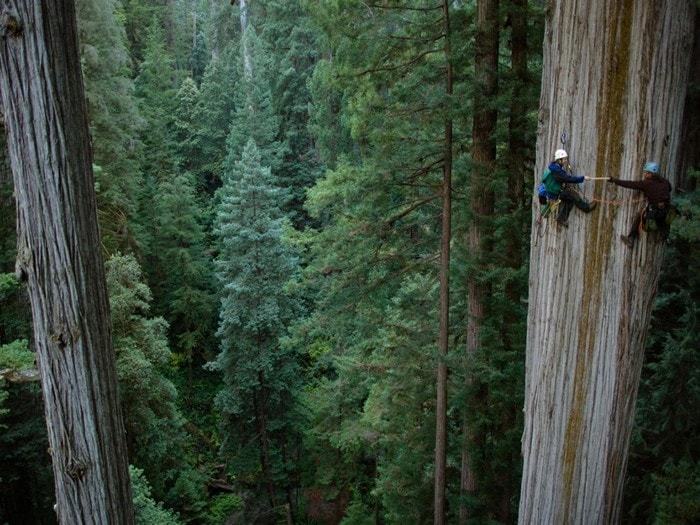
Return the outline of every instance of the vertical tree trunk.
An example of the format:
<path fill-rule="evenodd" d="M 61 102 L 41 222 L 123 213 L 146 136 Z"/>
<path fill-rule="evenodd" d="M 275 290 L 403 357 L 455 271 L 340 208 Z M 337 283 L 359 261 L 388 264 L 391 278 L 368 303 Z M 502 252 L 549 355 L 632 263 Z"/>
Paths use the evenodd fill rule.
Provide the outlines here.
<path fill-rule="evenodd" d="M 694 28 L 695 41 L 692 54 L 689 81 L 693 88 L 688 90 L 685 106 L 683 133 L 681 140 L 682 147 L 680 152 L 679 173 L 681 177 L 685 178 L 689 169 L 700 167 L 700 16 L 696 8 L 695 30 Z M 696 187 L 697 181 L 687 179 L 678 181 L 677 187 L 691 190 Z"/>
<path fill-rule="evenodd" d="M 264 374 L 260 370 L 258 377 L 260 388 L 258 392 L 254 395 L 254 401 L 256 413 L 256 420 L 260 446 L 260 453 L 261 467 L 264 481 L 268 493 L 269 503 L 271 509 L 275 507 L 275 492 L 270 468 L 269 445 L 269 441 L 267 429 L 267 409 L 266 411 L 267 400 Z"/>
<path fill-rule="evenodd" d="M 446 360 L 449 348 L 449 285 L 451 226 L 451 188 L 453 145 L 453 123 L 451 117 L 451 97 L 453 93 L 453 74 L 451 58 L 449 4 L 447 0 L 443 0 L 443 14 L 445 35 L 444 40 L 444 51 L 446 63 L 446 83 L 445 87 L 447 114 L 444 131 L 444 159 L 443 163 L 441 249 L 439 278 L 440 282 L 440 317 L 437 372 L 435 470 L 434 491 L 434 525 L 443 525 L 445 521 L 445 492 L 446 470 L 447 428 L 447 365 Z"/>
<path fill-rule="evenodd" d="M 241 27 L 241 38 L 244 69 L 244 73 L 247 79 L 252 79 L 252 61 L 246 38 L 246 33 L 248 26 L 248 6 L 246 0 L 239 0 L 240 23 Z"/>
<path fill-rule="evenodd" d="M 526 370 L 525 425 L 522 444 L 524 460 L 519 523 L 615 523 L 619 516 L 628 448 L 647 328 L 662 260 L 663 246 L 654 235 L 643 234 L 632 250 L 620 241 L 619 234 L 626 233 L 640 204 L 632 193 L 599 181 L 584 185 L 587 198 L 624 199 L 623 206 L 603 203 L 591 216 L 572 211 L 569 229 L 547 228 L 542 239 L 532 230 Z M 577 160 L 578 174 L 639 179 L 645 160 L 660 161 L 664 174 L 675 183 L 680 132 L 692 39 L 694 8 L 690 0 L 590 0 L 552 3 L 545 34 L 543 74 L 535 180 L 539 179 L 565 131 L 570 135 L 569 154 Z M 533 201 L 533 224 L 538 210 Z"/>
<path fill-rule="evenodd" d="M 480 345 L 481 327 L 484 314 L 483 303 L 487 292 L 478 279 L 484 255 L 484 220 L 493 214 L 493 190 L 488 186 L 495 169 L 496 150 L 494 137 L 498 114 L 493 106 L 498 87 L 499 0 L 478 0 L 475 48 L 475 83 L 472 158 L 473 164 L 470 188 L 470 208 L 472 216 L 468 232 L 468 245 L 470 257 L 474 260 L 473 269 L 469 276 L 467 286 L 468 296 L 467 355 L 472 358 Z M 465 421 L 461 473 L 461 496 L 474 493 L 476 489 L 476 479 L 469 455 L 468 445 L 474 438 Z M 468 515 L 466 505 L 460 505 L 459 524 L 467 523 Z"/>
<path fill-rule="evenodd" d="M 58 520 L 63 524 L 131 524 L 134 520 L 122 419 L 118 397 L 107 293 L 98 232 L 91 154 L 78 50 L 74 4 L 69 0 L 5 1 L 0 11 L 0 83 L 18 211 L 18 274 L 27 279 L 38 364 L 40 371 L 55 482 Z"/>
<path fill-rule="evenodd" d="M 211 47 L 211 61 L 218 60 L 220 55 L 220 38 L 218 30 L 215 29 L 213 38 L 211 38 L 209 43 Z M 216 9 L 217 3 L 213 2 L 209 3 L 208 16 L 210 20 L 216 20 Z"/>
<path fill-rule="evenodd" d="M 525 180 L 528 174 L 527 161 L 531 145 L 527 142 L 527 116 L 528 108 L 524 100 L 525 93 L 530 83 L 527 60 L 528 56 L 527 28 L 528 12 L 528 0 L 510 0 L 509 18 L 511 26 L 511 70 L 513 86 L 509 110 L 508 137 L 508 151 L 507 155 L 509 172 L 509 185 L 510 208 L 511 212 L 517 214 L 526 207 L 524 195 Z M 522 264 L 521 249 L 523 228 L 513 228 L 509 250 L 509 259 L 515 268 Z"/>

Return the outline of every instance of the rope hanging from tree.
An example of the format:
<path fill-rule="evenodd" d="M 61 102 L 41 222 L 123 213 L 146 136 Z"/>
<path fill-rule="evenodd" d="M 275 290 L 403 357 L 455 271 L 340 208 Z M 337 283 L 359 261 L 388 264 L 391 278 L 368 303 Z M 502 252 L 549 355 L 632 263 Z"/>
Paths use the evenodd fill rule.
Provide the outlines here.
<path fill-rule="evenodd" d="M 601 204 L 615 206 L 621 206 L 627 203 L 635 204 L 644 201 L 645 197 L 641 197 L 632 199 L 605 199 L 592 197 L 590 202 L 595 202 Z M 564 148 L 566 148 L 569 141 L 568 133 L 565 129 L 559 138 Z M 610 179 L 610 177 L 594 177 L 584 176 L 585 180 L 602 180 L 606 181 Z"/>
<path fill-rule="evenodd" d="M 592 197 L 590 201 L 598 203 L 615 206 L 620 206 L 626 203 L 631 203 L 633 204 L 641 202 L 645 200 L 645 197 L 630 199 L 609 200 Z"/>

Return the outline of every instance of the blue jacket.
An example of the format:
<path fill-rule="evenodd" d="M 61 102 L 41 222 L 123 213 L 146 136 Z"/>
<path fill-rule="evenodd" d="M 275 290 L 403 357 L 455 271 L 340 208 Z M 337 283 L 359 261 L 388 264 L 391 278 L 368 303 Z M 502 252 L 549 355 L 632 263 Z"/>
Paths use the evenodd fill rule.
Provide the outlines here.
<path fill-rule="evenodd" d="M 584 181 L 584 176 L 575 176 L 569 175 L 567 171 L 557 162 L 552 162 L 545 171 L 542 181 L 546 194 L 549 199 L 557 199 L 561 190 L 561 185 L 565 183 L 580 183 Z"/>
<path fill-rule="evenodd" d="M 552 162 L 548 168 L 552 173 L 559 184 L 564 183 L 581 183 L 585 180 L 583 176 L 575 176 L 569 175 L 567 171 L 557 162 Z"/>

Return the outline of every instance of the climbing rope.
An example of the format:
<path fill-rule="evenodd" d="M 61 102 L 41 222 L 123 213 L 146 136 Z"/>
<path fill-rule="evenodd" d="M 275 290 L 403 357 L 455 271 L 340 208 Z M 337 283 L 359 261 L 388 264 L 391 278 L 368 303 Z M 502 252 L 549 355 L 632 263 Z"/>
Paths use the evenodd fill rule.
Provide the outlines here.
<path fill-rule="evenodd" d="M 538 238 L 543 236 L 545 228 L 543 226 L 546 218 L 552 216 L 556 217 L 561 200 L 549 200 L 546 205 L 541 207 L 539 216 L 535 222 L 536 232 Z M 615 206 L 621 206 L 626 204 L 630 204 L 634 205 L 645 201 L 647 197 L 643 197 L 628 199 L 606 199 L 593 197 L 589 200 L 602 205 Z M 560 140 L 563 147 L 568 149 L 569 137 L 565 129 L 560 136 Z M 608 181 L 611 177 L 592 177 L 586 176 L 584 180 L 590 180 L 594 181 L 601 180 Z M 582 198 L 580 191 L 571 187 L 569 190 L 578 194 Z M 646 205 L 634 214 L 644 214 Z M 570 163 L 567 167 L 572 174 L 575 173 Z M 643 217 L 640 223 L 640 229 L 644 222 Z M 573 160 L 571 156 L 571 152 L 569 152 L 569 159 Z"/>
<path fill-rule="evenodd" d="M 605 199 L 592 197 L 589 201 L 598 203 L 603 205 L 620 206 L 624 205 L 626 203 L 630 203 L 634 204 L 645 200 L 645 197 L 642 197 L 634 199 Z M 566 148 L 569 142 L 569 138 L 567 130 L 564 130 L 560 136 L 560 141 L 564 148 Z M 586 176 L 585 180 L 609 180 L 609 177 L 592 177 Z M 569 158 L 573 161 L 572 155 L 573 151 L 569 151 Z M 570 164 L 568 167 L 572 173 L 574 172 Z"/>
<path fill-rule="evenodd" d="M 604 199 L 592 197 L 590 201 L 602 204 L 616 206 L 620 206 L 626 203 L 630 203 L 634 204 L 641 201 L 645 200 L 645 197 L 641 197 L 632 199 Z M 610 179 L 609 177 L 592 177 L 586 176 L 584 180 L 604 180 L 606 181 Z"/>
<path fill-rule="evenodd" d="M 632 203 L 632 204 L 644 201 L 646 197 L 642 197 L 634 199 L 629 199 L 609 200 L 592 197 L 594 198 L 590 198 L 591 202 L 595 202 L 601 204 L 616 206 L 620 206 L 628 203 Z"/>

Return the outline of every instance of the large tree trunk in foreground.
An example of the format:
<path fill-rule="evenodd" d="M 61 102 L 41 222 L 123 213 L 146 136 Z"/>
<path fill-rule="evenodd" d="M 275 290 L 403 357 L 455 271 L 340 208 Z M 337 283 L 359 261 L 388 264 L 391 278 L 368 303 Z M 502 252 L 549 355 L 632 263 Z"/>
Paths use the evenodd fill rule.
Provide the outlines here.
<path fill-rule="evenodd" d="M 112 345 L 108 301 L 98 233 L 91 154 L 77 42 L 74 6 L 72 0 L 8 1 L 1 9 L 0 84 L 17 204 L 18 226 L 18 272 L 27 280 L 54 473 L 58 519 L 61 524 L 130 524 L 134 521 L 126 452 Z"/>
<path fill-rule="evenodd" d="M 663 246 L 655 236 L 643 234 L 632 250 L 620 241 L 641 205 L 634 193 L 596 180 L 585 184 L 585 196 L 608 200 L 623 199 L 624 204 L 604 203 L 589 216 L 573 209 L 568 230 L 548 225 L 540 239 L 533 224 L 538 212 L 533 202 L 533 216 L 526 368 L 525 425 L 522 444 L 524 458 L 519 523 L 615 523 L 619 518 L 630 435 L 647 329 L 662 260 Z M 567 147 L 579 174 L 639 179 L 645 160 L 657 160 L 672 183 L 676 181 L 679 141 L 692 40 L 694 9 L 690 0 L 591 0 L 551 3 L 544 44 L 544 64 L 535 176 L 537 180 L 560 143 L 560 135 L 566 131 L 571 139 Z"/>

